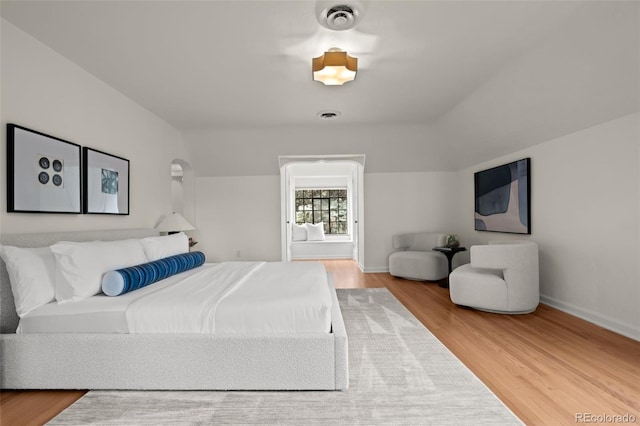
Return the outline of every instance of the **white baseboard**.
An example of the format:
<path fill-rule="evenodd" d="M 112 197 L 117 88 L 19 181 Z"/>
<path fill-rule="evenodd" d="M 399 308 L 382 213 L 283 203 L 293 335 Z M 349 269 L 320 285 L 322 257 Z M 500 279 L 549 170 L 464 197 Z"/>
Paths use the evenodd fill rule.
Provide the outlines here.
<path fill-rule="evenodd" d="M 312 259 L 316 260 L 327 259 L 354 259 L 350 256 L 338 255 L 333 255 L 326 254 L 322 255 L 308 255 L 292 257 L 292 260 L 299 260 Z"/>
<path fill-rule="evenodd" d="M 389 268 L 387 267 L 361 267 L 364 273 L 380 273 L 389 272 Z"/>
<path fill-rule="evenodd" d="M 629 324 L 625 324 L 597 313 L 559 300 L 545 295 L 540 295 L 540 302 L 557 309 L 600 326 L 606 329 L 630 338 L 634 340 L 640 341 L 640 330 Z"/>

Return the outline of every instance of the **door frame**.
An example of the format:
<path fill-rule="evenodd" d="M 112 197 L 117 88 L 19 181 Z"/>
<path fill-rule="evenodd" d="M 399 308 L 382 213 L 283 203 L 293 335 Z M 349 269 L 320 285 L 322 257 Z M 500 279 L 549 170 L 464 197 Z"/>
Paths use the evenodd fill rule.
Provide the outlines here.
<path fill-rule="evenodd" d="M 354 243 L 353 258 L 357 263 L 360 269 L 364 271 L 365 260 L 364 229 L 364 177 L 365 155 L 360 153 L 353 155 L 318 155 L 296 156 L 279 156 L 281 184 L 281 257 L 283 261 L 291 261 L 291 225 L 295 219 L 291 217 L 293 210 L 292 189 L 293 177 L 288 166 L 293 164 L 316 163 L 323 163 L 346 162 L 354 164 L 356 168 L 351 177 L 353 190 L 352 199 L 352 214 L 351 223 Z"/>

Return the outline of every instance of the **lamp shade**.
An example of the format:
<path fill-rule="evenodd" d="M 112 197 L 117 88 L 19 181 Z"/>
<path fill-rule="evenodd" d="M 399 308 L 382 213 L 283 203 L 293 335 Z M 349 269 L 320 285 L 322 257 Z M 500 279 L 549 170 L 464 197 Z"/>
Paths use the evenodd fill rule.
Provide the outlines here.
<path fill-rule="evenodd" d="M 347 82 L 355 79 L 357 71 L 357 58 L 352 57 L 343 51 L 337 51 L 331 50 L 312 60 L 313 78 L 315 81 L 319 81 L 326 85 L 341 85 Z"/>
<path fill-rule="evenodd" d="M 195 229 L 183 216 L 178 213 L 173 213 L 164 217 L 157 227 L 158 231 L 163 232 L 176 232 L 193 230 Z"/>

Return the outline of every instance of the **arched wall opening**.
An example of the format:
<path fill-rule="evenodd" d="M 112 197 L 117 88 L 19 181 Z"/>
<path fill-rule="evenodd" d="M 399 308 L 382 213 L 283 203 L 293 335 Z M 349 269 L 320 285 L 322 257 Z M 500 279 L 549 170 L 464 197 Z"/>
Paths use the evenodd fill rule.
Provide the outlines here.
<path fill-rule="evenodd" d="M 334 156 L 279 156 L 281 175 L 281 206 L 282 226 L 281 233 L 282 259 L 287 261 L 292 259 L 347 258 L 354 259 L 362 269 L 364 265 L 364 217 L 363 213 L 364 197 L 364 155 Z M 300 222 L 300 202 L 296 203 L 296 192 L 305 191 L 322 190 L 347 190 L 348 200 L 345 209 L 348 225 L 342 229 L 339 234 L 327 234 L 322 241 L 299 240 L 293 233 L 296 222 Z"/>
<path fill-rule="evenodd" d="M 172 212 L 179 213 L 196 228 L 195 207 L 195 182 L 193 169 L 190 163 L 182 159 L 174 159 L 171 163 L 171 200 Z"/>

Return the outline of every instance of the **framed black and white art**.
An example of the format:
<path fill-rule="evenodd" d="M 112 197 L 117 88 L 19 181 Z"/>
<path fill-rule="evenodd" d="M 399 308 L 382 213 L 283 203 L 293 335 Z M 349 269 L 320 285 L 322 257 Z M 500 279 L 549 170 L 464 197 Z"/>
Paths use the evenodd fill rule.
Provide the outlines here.
<path fill-rule="evenodd" d="M 129 160 L 83 146 L 82 152 L 83 160 L 83 179 L 84 185 L 83 212 L 90 214 L 104 214 L 129 215 Z"/>
<path fill-rule="evenodd" d="M 7 212 L 44 213 L 81 213 L 80 146 L 74 143 L 11 123 L 7 127 Z"/>

